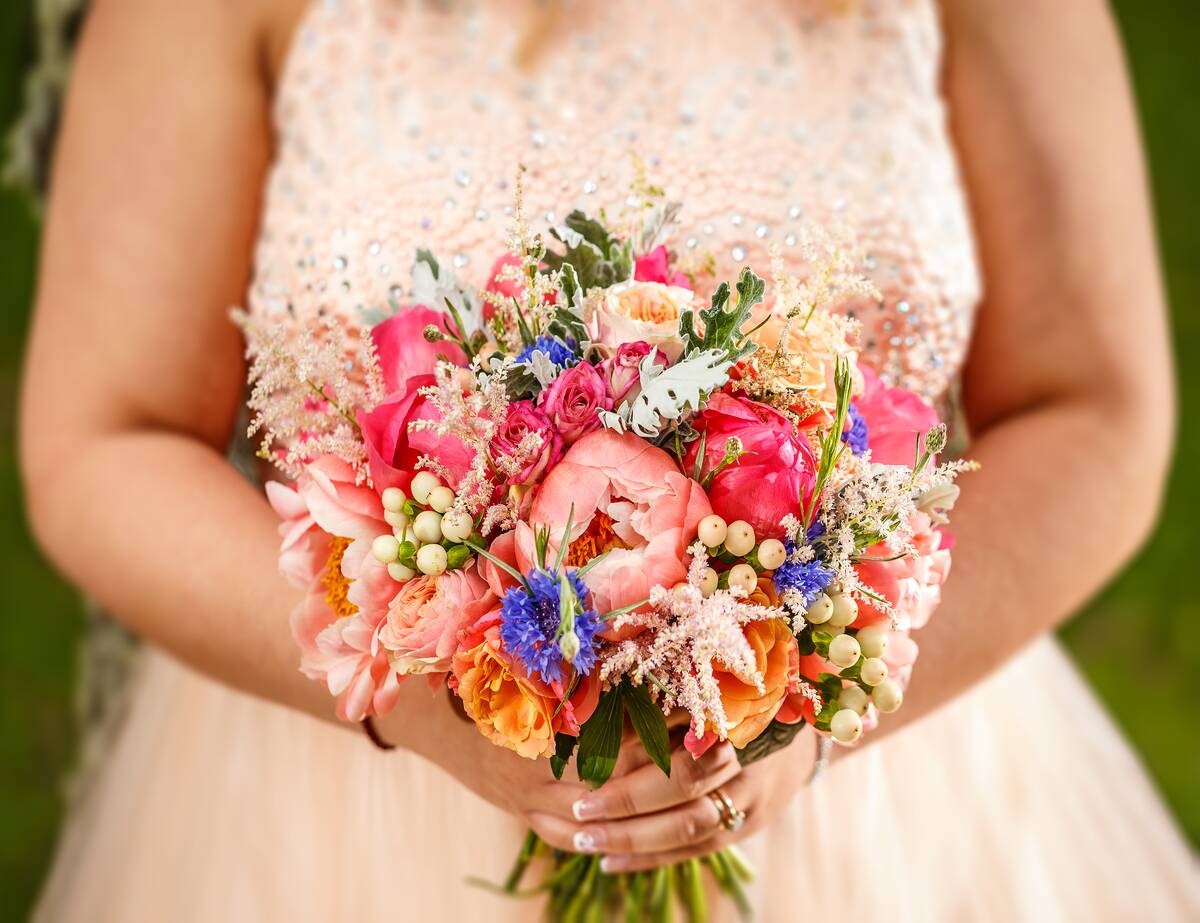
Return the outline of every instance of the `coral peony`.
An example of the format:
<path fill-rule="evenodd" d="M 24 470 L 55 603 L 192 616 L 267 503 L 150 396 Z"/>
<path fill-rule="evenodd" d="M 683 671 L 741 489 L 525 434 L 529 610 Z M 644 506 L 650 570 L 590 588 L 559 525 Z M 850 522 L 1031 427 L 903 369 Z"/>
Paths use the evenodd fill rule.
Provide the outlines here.
<path fill-rule="evenodd" d="M 589 362 L 583 362 L 561 372 L 540 398 L 540 408 L 552 422 L 555 429 L 567 445 L 571 445 L 582 436 L 600 425 L 597 415 L 600 410 L 612 410 L 613 401 L 599 372 Z"/>
<path fill-rule="evenodd" d="M 693 293 L 688 289 L 655 282 L 631 281 L 614 286 L 604 291 L 598 300 L 589 304 L 586 319 L 595 341 L 614 350 L 624 343 L 643 341 L 660 349 L 670 362 L 676 361 L 682 352 L 682 343 L 678 335 L 678 322 L 682 313 L 692 310 Z"/>
<path fill-rule="evenodd" d="M 421 305 L 409 308 L 404 308 L 372 328 L 370 334 L 374 342 L 387 391 L 392 394 L 403 392 L 414 376 L 432 375 L 439 357 L 458 365 L 466 365 L 467 358 L 461 347 L 449 340 L 429 342 L 423 334 L 428 327 L 434 326 L 444 334 L 449 330 L 449 318 L 445 313 Z"/>
<path fill-rule="evenodd" d="M 711 397 L 706 408 L 694 421 L 695 428 L 706 435 L 703 471 L 706 475 L 723 460 L 727 441 L 732 438 L 740 440 L 744 455 L 718 473 L 710 485 L 709 495 L 714 511 L 729 521 L 743 519 L 751 524 L 760 538 L 784 536 L 780 523 L 787 514 L 797 514 L 812 495 L 815 486 L 816 460 L 807 439 L 797 433 L 789 420 L 774 409 L 745 398 L 718 393 Z M 684 469 L 693 470 L 700 442 L 692 444 Z"/>
<path fill-rule="evenodd" d="M 504 649 L 500 635 L 501 611 L 495 608 L 462 633 L 458 650 L 453 658 L 451 684 L 461 699 L 465 710 L 483 734 L 495 744 L 506 747 L 527 758 L 549 757 L 555 751 L 555 733 L 578 734 L 579 727 L 594 711 L 599 695 L 599 683 L 585 677 L 570 700 L 562 701 L 563 688 L 558 684 L 546 684 L 522 671 Z"/>
<path fill-rule="evenodd" d="M 446 571 L 436 576 L 419 575 L 400 585 L 399 590 L 389 603 L 386 618 L 379 635 L 380 644 L 388 651 L 392 665 L 402 675 L 447 672 L 450 668 L 459 633 L 473 624 L 498 603 L 482 576 L 472 567 Z"/>
<path fill-rule="evenodd" d="M 855 402 L 855 406 L 865 425 L 872 461 L 880 464 L 912 466 L 916 459 L 917 438 L 939 423 L 938 414 L 917 395 L 904 389 L 889 387 L 872 369 L 861 367 L 864 384 L 863 393 Z"/>
<path fill-rule="evenodd" d="M 438 419 L 437 412 L 429 400 L 419 393 L 419 389 L 435 384 L 433 376 L 423 375 L 407 379 L 401 393 L 388 399 L 369 412 L 359 412 L 358 419 L 367 452 L 372 483 L 378 492 L 393 486 L 407 491 L 419 459 L 424 455 L 436 458 L 451 474 L 451 486 L 455 487 L 468 470 L 473 458 L 473 451 L 454 437 L 440 436 L 429 430 L 410 430 L 409 424 L 418 420 Z"/>
<path fill-rule="evenodd" d="M 516 538 L 517 558 L 524 573 L 534 564 L 534 529 L 550 528 L 550 556 L 556 555 L 568 517 L 573 509 L 568 563 L 578 567 L 607 550 L 607 554 L 584 577 L 598 611 L 603 613 L 645 600 L 656 585 L 669 587 L 686 578 L 686 549 L 695 538 L 698 521 L 713 510 L 699 484 L 681 474 L 671 456 L 634 435 L 597 429 L 577 442 L 538 488 L 527 523 L 518 523 Z"/>

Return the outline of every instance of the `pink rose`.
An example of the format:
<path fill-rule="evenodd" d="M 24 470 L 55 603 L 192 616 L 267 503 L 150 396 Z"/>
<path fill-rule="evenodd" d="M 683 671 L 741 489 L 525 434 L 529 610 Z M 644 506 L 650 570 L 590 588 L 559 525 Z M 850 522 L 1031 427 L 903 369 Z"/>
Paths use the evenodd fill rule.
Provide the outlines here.
<path fill-rule="evenodd" d="M 436 576 L 419 575 L 402 584 L 389 604 L 385 622 L 380 633 L 380 644 L 390 653 L 393 667 L 402 675 L 449 672 L 460 630 L 466 629 L 497 604 L 485 581 L 473 567 L 450 570 Z"/>
<path fill-rule="evenodd" d="M 561 372 L 540 398 L 540 409 L 547 415 L 566 444 L 571 445 L 583 435 L 599 426 L 598 411 L 612 409 L 613 401 L 601 376 L 589 362 L 583 362 Z"/>
<path fill-rule="evenodd" d="M 687 276 L 678 270 L 672 271 L 669 267 L 669 253 L 665 245 L 661 245 L 636 259 L 634 277 L 636 281 L 661 283 L 667 285 L 690 289 L 692 288 Z"/>
<path fill-rule="evenodd" d="M 913 531 L 912 542 L 918 554 L 895 558 L 899 549 L 882 542 L 864 550 L 864 557 L 893 560 L 863 560 L 854 566 L 861 581 L 890 602 L 900 625 L 915 629 L 923 627 L 941 601 L 941 587 L 949 575 L 951 558 L 945 533 L 933 525 L 927 514 L 915 512 L 908 523 Z M 891 617 L 868 600 L 859 600 L 859 615 L 853 625 L 857 627 L 891 621 Z"/>
<path fill-rule="evenodd" d="M 540 447 L 529 457 L 521 471 L 510 479 L 511 484 L 523 485 L 532 483 L 563 456 L 563 443 L 551 420 L 529 400 L 510 402 L 505 421 L 493 441 L 494 457 L 503 458 L 515 455 L 531 434 L 540 438 Z"/>
<path fill-rule="evenodd" d="M 640 363 L 653 351 L 655 355 L 654 364 L 666 366 L 669 362 L 664 354 L 643 340 L 620 344 L 614 355 L 602 362 L 600 368 L 602 376 L 606 378 L 614 406 L 618 405 L 624 400 L 634 401 L 640 391 Z"/>
<path fill-rule="evenodd" d="M 524 286 L 522 282 L 501 278 L 503 271 L 509 267 L 520 267 L 522 263 L 521 259 L 512 253 L 505 253 L 496 260 L 491 269 L 485 291 L 490 293 L 502 295 L 506 298 L 521 298 L 524 292 Z"/>
<path fill-rule="evenodd" d="M 440 356 L 458 366 L 467 365 L 467 357 L 461 348 L 450 340 L 431 342 L 424 338 L 424 330 L 431 325 L 446 333 L 449 329 L 449 317 L 444 313 L 421 305 L 402 309 L 370 330 L 378 355 L 386 389 L 390 393 L 403 391 L 407 380 L 415 376 L 431 375 Z"/>
<path fill-rule="evenodd" d="M 438 435 L 429 430 L 409 430 L 412 421 L 438 419 L 437 411 L 428 400 L 417 392 L 421 388 L 434 384 L 433 375 L 412 377 L 403 383 L 403 393 L 390 398 L 368 413 L 358 413 L 358 420 L 366 446 L 372 483 L 379 493 L 388 487 L 395 486 L 407 491 L 421 455 L 428 455 L 437 459 L 448 469 L 452 477 L 451 487 L 455 487 L 469 469 L 474 456 L 473 451 L 456 438 Z"/>
<path fill-rule="evenodd" d="M 873 370 L 860 365 L 864 386 L 863 394 L 854 404 L 868 426 L 868 442 L 873 462 L 886 465 L 912 465 L 916 457 L 916 441 L 919 434 L 924 434 L 939 423 L 937 413 L 917 395 L 904 389 L 889 387 Z"/>
<path fill-rule="evenodd" d="M 607 551 L 605 557 L 584 577 L 598 611 L 602 613 L 647 599 L 654 585 L 670 587 L 686 577 L 686 549 L 695 539 L 698 522 L 712 510 L 700 485 L 683 475 L 670 455 L 628 432 L 620 435 L 601 428 L 581 438 L 551 470 L 536 492 L 527 523 L 517 523 L 516 554 L 522 573 L 533 567 L 535 528 L 549 527 L 549 560 L 557 555 L 569 514 L 573 520 L 567 564 L 577 567 Z"/>
<path fill-rule="evenodd" d="M 728 521 L 741 519 L 749 522 L 759 537 L 783 537 L 780 521 L 789 514 L 799 514 L 815 488 L 816 459 L 807 439 L 796 433 L 791 422 L 776 410 L 754 401 L 718 392 L 710 398 L 705 409 L 694 421 L 695 428 L 706 435 L 702 473 L 707 474 L 723 460 L 727 441 L 734 436 L 740 440 L 744 454 L 716 475 L 708 491 L 713 510 Z M 685 470 L 693 470 L 700 442 L 695 441 L 686 459 Z"/>

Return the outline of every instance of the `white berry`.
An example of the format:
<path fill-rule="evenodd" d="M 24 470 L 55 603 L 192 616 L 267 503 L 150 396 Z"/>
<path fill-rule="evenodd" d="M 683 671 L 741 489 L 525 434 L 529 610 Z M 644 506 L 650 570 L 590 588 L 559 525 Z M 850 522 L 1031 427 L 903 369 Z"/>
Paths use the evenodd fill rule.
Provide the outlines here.
<path fill-rule="evenodd" d="M 856 635 L 864 656 L 869 658 L 882 656 L 886 651 L 888 646 L 889 630 L 885 625 L 872 625 L 861 628 Z"/>
<path fill-rule="evenodd" d="M 858 614 L 858 604 L 851 596 L 839 593 L 829 595 L 834 607 L 830 621 L 832 625 L 839 627 L 845 627 L 853 623 Z"/>
<path fill-rule="evenodd" d="M 437 486 L 430 491 L 428 498 L 428 505 L 434 510 L 440 513 L 445 513 L 454 504 L 456 497 L 453 491 L 449 487 L 443 486 Z"/>
<path fill-rule="evenodd" d="M 387 565 L 387 570 L 392 579 L 398 582 L 403 582 L 408 580 L 415 576 L 416 571 L 406 565 L 396 562 L 392 562 Z"/>
<path fill-rule="evenodd" d="M 409 523 L 409 518 L 404 512 L 394 512 L 389 510 L 384 512 L 384 520 L 394 528 L 392 529 L 402 535 Z"/>
<path fill-rule="evenodd" d="M 765 539 L 758 547 L 758 561 L 765 570 L 774 570 L 781 566 L 786 560 L 786 547 L 778 539 Z"/>
<path fill-rule="evenodd" d="M 845 708 L 836 712 L 831 721 L 830 730 L 835 739 L 842 743 L 849 743 L 858 739 L 862 732 L 862 722 L 860 717 L 853 709 Z"/>
<path fill-rule="evenodd" d="M 837 703 L 840 708 L 851 709 L 861 716 L 866 713 L 869 703 L 869 699 L 866 693 L 857 685 L 851 685 L 844 688 L 838 696 Z"/>
<path fill-rule="evenodd" d="M 451 542 L 463 542 L 472 534 L 474 526 L 470 515 L 460 510 L 451 510 L 444 515 L 440 524 L 442 535 Z"/>
<path fill-rule="evenodd" d="M 431 510 L 419 512 L 413 523 L 413 530 L 417 539 L 423 543 L 438 543 L 441 539 L 441 524 L 442 518 L 441 514 Z"/>
<path fill-rule="evenodd" d="M 825 594 L 821 592 L 816 598 L 807 608 L 805 617 L 808 622 L 814 625 L 820 625 L 829 621 L 833 612 L 833 604 L 829 597 Z"/>
<path fill-rule="evenodd" d="M 372 544 L 372 553 L 376 560 L 384 564 L 396 561 L 398 557 L 400 542 L 394 535 L 386 534 L 376 537 Z"/>
<path fill-rule="evenodd" d="M 424 575 L 435 576 L 444 572 L 447 567 L 447 555 L 445 550 L 442 546 L 434 544 L 422 546 L 417 553 L 416 560 L 417 567 Z"/>
<path fill-rule="evenodd" d="M 903 690 L 894 680 L 886 679 L 873 688 L 871 698 L 877 709 L 883 713 L 892 713 L 900 707 L 903 701 Z"/>
<path fill-rule="evenodd" d="M 438 477 L 431 472 L 422 470 L 416 473 L 413 477 L 410 487 L 411 495 L 416 502 L 423 505 L 427 504 L 430 492 L 441 484 Z"/>
<path fill-rule="evenodd" d="M 396 487 L 388 487 L 383 492 L 381 496 L 381 501 L 385 511 L 393 513 L 401 513 L 406 499 L 404 492 L 400 489 Z"/>
<path fill-rule="evenodd" d="M 726 539 L 728 528 L 726 521 L 721 517 L 715 514 L 711 514 L 701 519 L 698 525 L 698 536 L 705 545 L 711 548 L 715 548 L 721 545 Z"/>
<path fill-rule="evenodd" d="M 886 663 L 880 658 L 873 657 L 864 659 L 861 669 L 861 677 L 864 683 L 872 687 L 876 686 L 887 678 L 888 670 Z"/>
<path fill-rule="evenodd" d="M 753 550 L 756 543 L 756 535 L 750 524 L 742 520 L 738 520 L 728 525 L 725 540 L 725 548 L 730 554 L 739 557 L 749 554 Z"/>
<path fill-rule="evenodd" d="M 757 574 L 752 566 L 742 563 L 733 566 L 728 573 L 727 577 L 729 588 L 739 587 L 749 593 L 757 587 Z"/>
<path fill-rule="evenodd" d="M 719 581 L 719 576 L 715 570 L 710 567 L 705 567 L 701 573 L 700 577 L 699 586 L 702 596 L 709 597 L 717 590 Z"/>
<path fill-rule="evenodd" d="M 827 659 L 839 667 L 848 668 L 857 662 L 861 653 L 859 644 L 853 636 L 842 634 L 832 639 L 829 644 Z"/>

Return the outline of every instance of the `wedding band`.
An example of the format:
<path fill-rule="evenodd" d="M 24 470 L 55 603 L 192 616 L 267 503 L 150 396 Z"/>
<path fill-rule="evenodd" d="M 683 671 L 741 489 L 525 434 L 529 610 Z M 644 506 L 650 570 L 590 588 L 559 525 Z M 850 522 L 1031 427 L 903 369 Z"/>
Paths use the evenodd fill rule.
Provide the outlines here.
<path fill-rule="evenodd" d="M 746 813 L 738 809 L 726 793 L 721 789 L 717 789 L 707 795 L 718 811 L 721 827 L 730 832 L 734 832 L 741 828 L 746 819 Z"/>

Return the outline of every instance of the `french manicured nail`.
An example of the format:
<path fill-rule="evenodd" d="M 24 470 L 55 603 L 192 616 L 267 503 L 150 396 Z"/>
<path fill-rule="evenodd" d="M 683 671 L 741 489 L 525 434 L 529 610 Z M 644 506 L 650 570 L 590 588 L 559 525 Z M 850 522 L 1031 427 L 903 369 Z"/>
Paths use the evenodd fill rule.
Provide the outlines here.
<path fill-rule="evenodd" d="M 599 819 L 604 816 L 603 805 L 599 799 L 591 798 L 582 798 L 573 803 L 572 807 L 572 811 L 576 819 L 582 822 Z"/>
<path fill-rule="evenodd" d="M 621 871 L 628 867 L 629 861 L 628 856 L 614 855 L 602 857 L 600 865 L 602 871 L 609 874 Z"/>
<path fill-rule="evenodd" d="M 597 853 L 603 848 L 605 838 L 601 830 L 580 830 L 575 833 L 573 839 L 573 848 L 578 853 Z"/>

